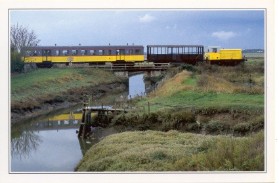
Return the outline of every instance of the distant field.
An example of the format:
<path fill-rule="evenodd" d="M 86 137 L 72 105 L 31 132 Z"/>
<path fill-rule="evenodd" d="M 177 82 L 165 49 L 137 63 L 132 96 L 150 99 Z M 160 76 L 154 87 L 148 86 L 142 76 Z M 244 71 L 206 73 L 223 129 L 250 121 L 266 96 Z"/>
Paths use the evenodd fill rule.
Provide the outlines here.
<path fill-rule="evenodd" d="M 243 53 L 244 56 L 248 58 L 259 57 L 264 57 L 264 53 Z"/>

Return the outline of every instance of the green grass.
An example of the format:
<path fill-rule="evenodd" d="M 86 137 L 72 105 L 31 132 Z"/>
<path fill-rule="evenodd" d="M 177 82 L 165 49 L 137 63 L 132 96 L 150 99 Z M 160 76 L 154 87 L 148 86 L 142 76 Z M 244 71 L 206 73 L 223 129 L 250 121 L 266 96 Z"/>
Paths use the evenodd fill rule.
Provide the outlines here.
<path fill-rule="evenodd" d="M 77 171 L 209 171 L 215 170 L 224 171 L 230 171 L 235 170 L 244 171 L 248 170 L 253 171 L 262 171 L 264 168 L 264 135 L 262 131 L 249 137 L 236 137 L 203 135 L 187 133 L 182 133 L 175 131 L 164 132 L 150 131 L 134 132 L 126 132 L 109 136 L 97 144 L 91 147 L 77 167 Z"/>
<path fill-rule="evenodd" d="M 196 86 L 197 84 L 197 79 L 192 77 L 188 78 L 186 78 L 182 83 L 182 84 L 192 86 Z"/>
<path fill-rule="evenodd" d="M 16 75 L 11 77 L 11 98 L 12 102 L 25 101 L 36 98 L 45 97 L 52 95 L 60 95 L 64 92 L 66 92 L 69 90 L 82 87 L 93 86 L 103 83 L 109 83 L 120 80 L 111 73 L 100 70 L 89 68 L 54 68 L 52 69 L 39 69 L 28 73 Z"/>
<path fill-rule="evenodd" d="M 179 72 L 171 78 L 167 79 L 159 85 L 159 87 L 147 97 L 137 103 L 137 106 L 143 106 L 147 107 L 147 102 L 151 103 L 151 111 L 155 111 L 172 108 L 185 108 L 189 107 L 194 108 L 217 108 L 247 110 L 263 110 L 264 106 L 264 66 L 263 57 L 261 60 L 245 62 L 245 65 L 240 65 L 233 67 L 222 67 L 213 65 L 187 66 L 184 67 L 194 71 L 185 71 Z"/>
<path fill-rule="evenodd" d="M 147 106 L 147 102 L 151 103 L 150 107 L 151 111 L 156 111 L 168 108 L 176 108 L 174 107 L 184 108 L 188 107 L 195 108 L 213 108 L 246 109 L 263 109 L 264 105 L 264 96 L 259 94 L 257 95 L 251 95 L 243 93 L 232 94 L 226 93 L 207 92 L 203 92 L 188 90 L 190 91 L 179 91 L 172 95 L 168 96 L 147 98 L 137 103 L 138 106 Z"/>

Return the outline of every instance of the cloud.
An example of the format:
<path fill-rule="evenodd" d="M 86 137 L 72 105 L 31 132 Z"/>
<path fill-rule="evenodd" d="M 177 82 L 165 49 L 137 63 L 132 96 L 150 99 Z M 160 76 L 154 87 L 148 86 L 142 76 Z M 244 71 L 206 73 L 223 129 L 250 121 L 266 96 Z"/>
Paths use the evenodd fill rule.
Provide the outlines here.
<path fill-rule="evenodd" d="M 224 31 L 217 31 L 219 32 L 214 32 L 210 35 L 213 37 L 215 37 L 221 40 L 228 40 L 236 36 L 237 34 L 231 31 L 226 31 L 228 32 Z"/>
<path fill-rule="evenodd" d="M 143 15 L 145 16 L 140 16 L 139 18 L 139 22 L 144 23 L 148 23 L 154 21 L 156 18 L 155 17 L 148 14 Z"/>

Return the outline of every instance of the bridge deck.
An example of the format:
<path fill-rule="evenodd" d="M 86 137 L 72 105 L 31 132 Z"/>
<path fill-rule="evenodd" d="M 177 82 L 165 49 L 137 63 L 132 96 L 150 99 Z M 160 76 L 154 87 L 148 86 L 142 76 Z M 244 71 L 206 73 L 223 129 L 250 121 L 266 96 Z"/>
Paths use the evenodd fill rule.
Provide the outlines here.
<path fill-rule="evenodd" d="M 142 64 L 134 65 L 124 64 L 116 65 L 110 64 L 112 65 L 91 65 L 87 67 L 95 68 L 98 68 L 107 70 L 112 71 L 129 71 L 133 72 L 140 71 L 160 71 L 168 69 L 171 66 L 168 64 L 163 63 L 159 65 L 147 65 Z"/>
<path fill-rule="evenodd" d="M 84 109 L 88 110 L 92 112 L 98 112 L 102 111 L 113 112 L 126 112 L 129 110 L 125 109 L 119 109 L 107 108 L 93 107 L 85 107 Z"/>

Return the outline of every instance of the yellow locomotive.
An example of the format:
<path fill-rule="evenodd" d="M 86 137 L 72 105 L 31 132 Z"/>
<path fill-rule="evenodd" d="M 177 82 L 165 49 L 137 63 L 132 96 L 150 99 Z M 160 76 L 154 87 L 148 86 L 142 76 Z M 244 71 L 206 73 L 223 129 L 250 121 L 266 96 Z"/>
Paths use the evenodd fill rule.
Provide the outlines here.
<path fill-rule="evenodd" d="M 214 47 L 208 47 L 206 54 L 205 52 L 204 55 L 205 61 L 211 64 L 226 65 L 236 65 L 246 60 L 244 56 L 243 58 L 242 51 L 242 49 L 220 49 L 220 47 L 216 47 L 216 46 Z"/>

